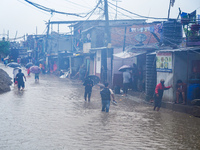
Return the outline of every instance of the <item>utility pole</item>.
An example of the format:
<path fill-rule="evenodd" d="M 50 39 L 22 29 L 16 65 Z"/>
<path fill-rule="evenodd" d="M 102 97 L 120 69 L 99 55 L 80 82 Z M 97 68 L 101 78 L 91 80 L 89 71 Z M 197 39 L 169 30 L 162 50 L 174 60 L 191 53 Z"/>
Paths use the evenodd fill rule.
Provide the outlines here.
<path fill-rule="evenodd" d="M 108 4 L 107 0 L 104 0 L 104 6 L 105 22 L 105 29 L 104 38 L 105 42 L 104 40 L 104 45 L 106 48 L 101 51 L 101 62 L 104 69 L 102 69 L 103 77 L 104 78 L 103 81 L 106 82 L 107 82 L 107 60 L 108 46 L 111 41 L 110 36 L 109 22 L 108 9 Z"/>
<path fill-rule="evenodd" d="M 170 16 L 170 10 L 172 6 L 173 8 L 175 1 L 175 0 L 170 0 L 168 12 L 168 21 Z"/>
<path fill-rule="evenodd" d="M 125 25 L 124 38 L 123 49 L 123 53 L 125 51 L 126 43 L 126 35 L 127 27 Z"/>
<path fill-rule="evenodd" d="M 105 46 L 107 47 L 110 42 L 111 42 L 110 35 L 109 22 L 108 9 L 108 5 L 107 0 L 104 0 L 104 7 L 105 21 Z"/>
<path fill-rule="evenodd" d="M 7 41 L 9 41 L 9 29 L 7 32 Z"/>
<path fill-rule="evenodd" d="M 49 19 L 47 26 L 47 32 L 45 46 L 45 54 L 49 53 L 48 52 L 48 43 L 49 33 L 49 29 L 50 21 Z M 46 54 L 46 70 L 48 66 L 48 56 Z"/>
<path fill-rule="evenodd" d="M 118 5 L 117 7 L 118 2 L 121 2 L 121 0 L 112 0 L 116 2 L 116 13 L 115 18 L 117 21 L 117 11 Z"/>
<path fill-rule="evenodd" d="M 50 21 L 48 21 L 47 26 L 46 40 L 45 45 L 45 51 L 47 54 L 48 46 L 48 41 L 49 33 L 49 29 Z"/>

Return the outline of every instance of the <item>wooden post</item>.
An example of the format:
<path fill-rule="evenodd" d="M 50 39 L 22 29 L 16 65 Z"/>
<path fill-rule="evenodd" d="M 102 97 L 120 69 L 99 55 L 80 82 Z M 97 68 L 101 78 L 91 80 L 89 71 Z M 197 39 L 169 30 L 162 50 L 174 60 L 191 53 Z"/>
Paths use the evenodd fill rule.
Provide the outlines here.
<path fill-rule="evenodd" d="M 171 6 L 171 0 L 170 0 L 168 12 L 168 21 L 169 19 Z"/>
<path fill-rule="evenodd" d="M 47 50 L 48 52 L 48 44 L 49 30 L 50 21 L 49 19 L 47 26 L 47 31 L 46 40 L 45 49 L 45 53 L 48 54 Z M 48 67 L 48 56 L 46 56 L 46 70 Z"/>
<path fill-rule="evenodd" d="M 101 60 L 105 61 L 103 62 L 102 63 L 104 67 L 104 72 L 105 70 L 104 75 L 104 81 L 107 82 L 107 60 L 108 44 L 109 44 L 111 40 L 110 37 L 109 22 L 108 9 L 108 5 L 107 0 L 104 0 L 104 6 L 105 22 L 105 30 L 104 39 L 105 37 L 104 45 L 106 48 L 106 50 L 103 49 L 102 51 L 105 51 L 101 53 L 102 55 L 101 54 L 102 59 Z"/>
<path fill-rule="evenodd" d="M 125 51 L 126 41 L 126 33 L 127 27 L 125 25 L 124 38 L 123 49 L 123 53 Z"/>

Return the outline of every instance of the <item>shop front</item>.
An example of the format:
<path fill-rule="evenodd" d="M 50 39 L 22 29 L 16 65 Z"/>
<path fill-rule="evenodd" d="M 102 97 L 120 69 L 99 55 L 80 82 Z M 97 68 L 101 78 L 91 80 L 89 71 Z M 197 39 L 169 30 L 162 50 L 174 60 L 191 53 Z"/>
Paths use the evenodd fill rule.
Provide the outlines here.
<path fill-rule="evenodd" d="M 200 91 L 200 48 L 196 47 L 194 48 L 185 48 L 177 49 L 165 50 L 161 50 L 156 52 L 156 62 L 157 80 L 157 84 L 159 83 L 160 79 L 164 79 L 165 80 L 165 84 L 166 86 L 173 85 L 173 88 L 164 92 L 163 99 L 165 101 L 172 102 L 176 102 L 177 83 L 178 79 L 187 84 L 186 99 L 187 104 L 191 104 L 191 101 L 195 99 L 200 99 L 199 95 Z"/>

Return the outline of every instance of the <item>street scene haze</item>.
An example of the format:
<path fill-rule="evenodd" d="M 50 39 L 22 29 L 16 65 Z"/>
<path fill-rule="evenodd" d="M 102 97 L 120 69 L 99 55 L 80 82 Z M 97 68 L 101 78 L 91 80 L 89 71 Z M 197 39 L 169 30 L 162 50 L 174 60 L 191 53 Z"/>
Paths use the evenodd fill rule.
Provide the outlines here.
<path fill-rule="evenodd" d="M 113 150 L 159 150 L 163 149 L 176 150 L 199 150 L 200 128 L 200 0 L 142 0 L 138 1 L 132 0 L 49 0 L 4 0 L 0 6 L 1 12 L 0 37 L 0 122 L 0 150 Z"/>

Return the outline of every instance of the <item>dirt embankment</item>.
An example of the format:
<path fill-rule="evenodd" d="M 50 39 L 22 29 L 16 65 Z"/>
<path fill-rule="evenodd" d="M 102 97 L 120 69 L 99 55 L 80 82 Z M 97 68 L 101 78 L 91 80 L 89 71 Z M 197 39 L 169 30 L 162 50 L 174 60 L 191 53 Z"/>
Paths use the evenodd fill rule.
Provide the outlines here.
<path fill-rule="evenodd" d="M 0 93 L 2 93 L 7 92 L 11 90 L 10 87 L 12 84 L 12 80 L 11 82 L 12 78 L 10 77 L 9 76 L 3 69 L 0 69 Z"/>

